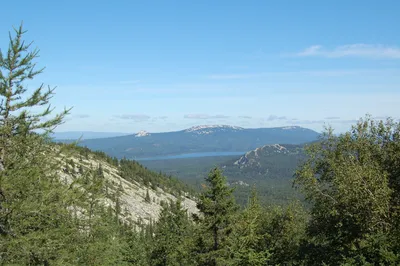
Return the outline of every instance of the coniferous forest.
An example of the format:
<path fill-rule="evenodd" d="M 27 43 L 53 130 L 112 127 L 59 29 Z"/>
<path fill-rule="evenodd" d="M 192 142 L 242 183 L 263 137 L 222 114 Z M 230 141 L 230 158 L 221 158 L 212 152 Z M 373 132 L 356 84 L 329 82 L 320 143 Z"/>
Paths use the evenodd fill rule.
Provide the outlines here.
<path fill-rule="evenodd" d="M 305 202 L 294 201 L 284 207 L 260 204 L 257 194 L 257 188 L 253 188 L 245 206 L 238 206 L 232 191 L 220 169 L 212 169 L 204 179 L 201 191 L 197 193 L 173 177 L 150 171 L 135 162 L 124 159 L 120 160 L 70 144 L 54 144 L 48 135 L 64 121 L 70 109 L 55 114 L 50 105 L 55 89 L 43 85 L 33 90 L 25 85 L 44 71 L 35 65 L 40 52 L 24 39 L 24 30 L 22 26 L 11 32 L 8 49 L 1 49 L 0 64 L 0 265 L 7 265 L 390 265 L 400 265 L 400 124 L 394 120 L 376 121 L 368 116 L 358 121 L 349 132 L 335 136 L 331 128 L 327 128 L 319 141 L 307 146 L 305 162 L 295 171 L 293 187 L 305 197 Z M 197 203 L 197 213 L 190 216 L 179 200 L 162 203 L 162 208 L 158 220 L 142 224 L 123 218 L 117 192 L 113 194 L 115 206 L 111 208 L 103 203 L 107 186 L 102 167 L 92 170 L 80 168 L 72 182 L 67 183 L 61 178 L 59 169 L 64 167 L 64 161 L 56 159 L 66 151 L 81 157 L 94 156 L 118 168 L 125 180 L 139 182 L 147 188 L 146 201 L 151 201 L 148 190 L 160 188 L 178 197 L 192 197 Z"/>

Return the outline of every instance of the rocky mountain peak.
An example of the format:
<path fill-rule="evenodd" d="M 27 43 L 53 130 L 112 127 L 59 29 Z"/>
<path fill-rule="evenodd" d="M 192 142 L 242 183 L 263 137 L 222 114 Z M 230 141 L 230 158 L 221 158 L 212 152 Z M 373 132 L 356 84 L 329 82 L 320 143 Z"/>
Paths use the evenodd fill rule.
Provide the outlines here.
<path fill-rule="evenodd" d="M 146 131 L 142 130 L 143 131 L 139 131 L 136 135 L 135 133 L 135 137 L 143 137 L 148 136 L 151 134 Z"/>
<path fill-rule="evenodd" d="M 243 130 L 243 128 L 235 126 L 223 125 L 202 125 L 198 126 L 194 126 L 190 128 L 185 130 L 185 132 L 189 133 L 204 134 L 208 134 L 220 131 L 227 131 L 229 130 L 234 131 Z"/>

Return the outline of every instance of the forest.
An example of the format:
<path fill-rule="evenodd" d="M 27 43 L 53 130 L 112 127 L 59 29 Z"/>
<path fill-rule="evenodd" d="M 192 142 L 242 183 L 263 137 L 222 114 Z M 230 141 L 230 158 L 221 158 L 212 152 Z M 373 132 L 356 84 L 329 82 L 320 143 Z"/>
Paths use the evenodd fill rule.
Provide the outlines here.
<path fill-rule="evenodd" d="M 368 116 L 359 120 L 348 132 L 336 136 L 331 128 L 327 128 L 319 141 L 307 147 L 305 162 L 296 169 L 293 186 L 304 196 L 305 202 L 293 201 L 285 207 L 261 204 L 258 199 L 257 188 L 252 189 L 244 208 L 239 208 L 232 191 L 220 169 L 214 167 L 204 179 L 201 192 L 197 194 L 172 177 L 149 171 L 137 163 L 124 159 L 120 160 L 82 148 L 52 143 L 48 136 L 70 113 L 70 108 L 54 115 L 49 103 L 55 91 L 42 85 L 33 91 L 28 89 L 25 83 L 43 72 L 36 68 L 36 61 L 40 52 L 22 39 L 25 32 L 21 26 L 10 35 L 8 50 L 1 50 L 0 63 L 0 265 L 7 265 L 386 265 L 400 265 L 400 124 L 392 119 L 377 121 Z M 60 152 L 77 151 L 82 157 L 91 154 L 119 167 L 124 178 L 139 180 L 145 186 L 161 187 L 179 196 L 180 192 L 187 191 L 197 202 L 198 214 L 189 215 L 178 200 L 164 203 L 158 220 L 147 224 L 139 224 L 122 218 L 121 209 L 118 203 L 118 193 L 114 194 L 116 206 L 107 208 L 101 200 L 106 192 L 102 169 L 81 171 L 69 185 L 62 181 L 58 170 L 64 162 L 57 160 Z"/>

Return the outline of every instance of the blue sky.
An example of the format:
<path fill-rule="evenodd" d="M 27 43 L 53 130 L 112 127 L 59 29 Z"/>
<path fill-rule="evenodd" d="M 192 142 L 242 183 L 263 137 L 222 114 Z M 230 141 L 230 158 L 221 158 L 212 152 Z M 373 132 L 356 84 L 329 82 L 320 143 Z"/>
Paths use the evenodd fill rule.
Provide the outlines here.
<path fill-rule="evenodd" d="M 389 116 L 399 119 L 400 115 L 400 37 L 398 33 L 400 1 L 284 1 L 71 1 L 19 1 L 17 6 L 11 0 L 1 4 L 1 8 L 12 12 L 2 12 L 0 19 L 0 49 L 5 50 L 8 44 L 8 32 L 23 20 L 27 39 L 42 51 L 37 65 L 46 67 L 46 72 L 27 84 L 31 88 L 41 83 L 58 87 L 52 103 L 58 110 L 63 107 L 73 107 L 71 115 L 58 131 L 81 130 L 127 132 L 146 130 L 152 132 L 177 130 L 200 124 L 226 124 L 247 127 L 266 127 L 296 125 L 321 130 L 324 124 L 330 124 L 339 131 L 346 130 L 357 119 L 368 113 L 377 118 Z"/>

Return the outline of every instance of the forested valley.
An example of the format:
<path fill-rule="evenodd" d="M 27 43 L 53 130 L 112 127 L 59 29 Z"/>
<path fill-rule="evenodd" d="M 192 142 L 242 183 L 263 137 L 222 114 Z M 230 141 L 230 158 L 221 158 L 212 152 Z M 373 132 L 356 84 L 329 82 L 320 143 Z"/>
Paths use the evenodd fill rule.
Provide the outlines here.
<path fill-rule="evenodd" d="M 23 39 L 24 31 L 21 26 L 11 33 L 9 47 L 0 53 L 0 265 L 400 265 L 400 123 L 393 120 L 377 121 L 368 116 L 359 120 L 349 132 L 337 135 L 328 127 L 320 140 L 306 147 L 306 159 L 295 172 L 293 185 L 306 201 L 294 201 L 284 207 L 260 202 L 254 186 L 245 206 L 240 207 L 233 196 L 233 188 L 227 185 L 226 179 L 219 168 L 211 169 L 202 184 L 202 190 L 198 193 L 171 176 L 149 171 L 136 162 L 124 159 L 120 160 L 70 144 L 55 144 L 47 136 L 64 121 L 71 109 L 54 115 L 49 105 L 55 89 L 41 86 L 35 90 L 28 90 L 25 84 L 43 72 L 35 66 L 39 52 Z M 138 183 L 148 191 L 143 200 L 151 202 L 149 192 L 161 190 L 173 195 L 177 200 L 160 202 L 161 208 L 158 219 L 143 223 L 127 218 L 123 211 L 118 184 L 110 184 L 101 166 L 85 167 L 76 166 L 75 160 L 64 160 L 63 154 L 68 154 L 78 161 L 93 158 L 115 167 L 124 180 Z M 196 201 L 197 212 L 189 214 L 182 204 L 185 197 Z"/>

